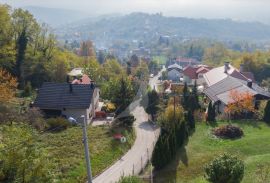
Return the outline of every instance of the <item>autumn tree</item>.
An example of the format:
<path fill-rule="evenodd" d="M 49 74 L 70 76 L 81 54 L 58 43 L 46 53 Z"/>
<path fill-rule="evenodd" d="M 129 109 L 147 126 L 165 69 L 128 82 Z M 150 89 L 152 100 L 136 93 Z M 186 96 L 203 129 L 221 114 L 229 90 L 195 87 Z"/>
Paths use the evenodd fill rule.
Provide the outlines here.
<path fill-rule="evenodd" d="M 244 114 L 245 114 L 245 117 L 247 117 L 247 114 L 256 112 L 254 102 L 254 98 L 252 94 L 248 92 L 240 92 L 236 90 L 231 90 L 229 94 L 229 96 L 230 100 L 225 109 L 225 112 L 230 115 L 233 115 L 234 117 L 238 117 Z"/>
<path fill-rule="evenodd" d="M 16 90 L 17 86 L 17 80 L 9 73 L 5 70 L 0 68 L 0 94 L 1 92 L 0 99 L 0 103 L 5 103 L 11 100 L 15 95 Z"/>

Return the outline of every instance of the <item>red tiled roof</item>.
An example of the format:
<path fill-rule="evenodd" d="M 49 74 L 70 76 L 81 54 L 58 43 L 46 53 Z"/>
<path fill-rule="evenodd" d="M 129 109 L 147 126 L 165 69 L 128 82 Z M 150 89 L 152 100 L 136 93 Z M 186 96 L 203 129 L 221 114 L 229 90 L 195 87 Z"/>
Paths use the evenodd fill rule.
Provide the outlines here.
<path fill-rule="evenodd" d="M 196 71 L 197 69 L 191 66 L 187 66 L 186 69 L 185 67 L 183 71 L 184 75 L 185 75 L 189 77 L 191 79 L 196 79 L 197 77 Z"/>
<path fill-rule="evenodd" d="M 188 76 L 191 79 L 198 79 L 198 74 L 202 73 L 203 74 L 209 71 L 211 68 L 207 66 L 189 66 L 191 65 L 187 66 L 186 69 L 185 67 L 183 71 L 184 75 Z"/>
<path fill-rule="evenodd" d="M 88 76 L 84 74 L 81 79 L 76 79 L 72 81 L 72 84 L 91 84 L 91 80 Z"/>

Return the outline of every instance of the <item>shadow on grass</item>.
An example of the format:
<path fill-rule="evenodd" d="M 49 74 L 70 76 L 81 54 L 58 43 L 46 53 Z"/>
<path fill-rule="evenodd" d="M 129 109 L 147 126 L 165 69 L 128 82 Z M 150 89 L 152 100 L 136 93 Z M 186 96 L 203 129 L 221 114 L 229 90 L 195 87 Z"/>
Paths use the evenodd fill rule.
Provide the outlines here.
<path fill-rule="evenodd" d="M 261 123 L 255 120 L 230 120 L 232 121 L 228 121 L 225 123 L 234 124 L 238 124 L 240 126 L 252 126 L 250 127 L 261 129 L 260 124 Z"/>
<path fill-rule="evenodd" d="M 154 181 L 156 183 L 176 183 L 177 181 L 177 174 L 179 165 L 179 163 L 181 167 L 182 166 L 180 162 L 182 162 L 184 166 L 188 167 L 188 158 L 187 154 L 186 149 L 185 147 L 181 147 L 177 152 L 175 157 L 169 165 L 160 171 L 155 172 Z"/>

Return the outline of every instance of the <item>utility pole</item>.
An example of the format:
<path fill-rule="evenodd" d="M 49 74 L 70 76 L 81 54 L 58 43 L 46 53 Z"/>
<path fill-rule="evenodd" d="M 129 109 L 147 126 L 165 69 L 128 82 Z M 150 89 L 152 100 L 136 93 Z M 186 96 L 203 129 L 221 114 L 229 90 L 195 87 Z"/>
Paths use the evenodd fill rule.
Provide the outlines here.
<path fill-rule="evenodd" d="M 91 168 L 90 155 L 88 145 L 87 131 L 87 127 L 86 120 L 85 116 L 82 116 L 83 120 L 83 139 L 85 154 L 86 163 L 87 167 L 88 183 L 92 183 L 92 177 Z"/>

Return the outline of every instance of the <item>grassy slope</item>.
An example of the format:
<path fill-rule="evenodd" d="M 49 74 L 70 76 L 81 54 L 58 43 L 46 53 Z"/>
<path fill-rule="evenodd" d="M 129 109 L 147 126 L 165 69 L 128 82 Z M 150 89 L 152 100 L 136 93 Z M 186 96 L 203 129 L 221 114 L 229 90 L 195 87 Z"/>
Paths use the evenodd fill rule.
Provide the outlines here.
<path fill-rule="evenodd" d="M 270 166 L 270 145 L 269 141 L 270 137 L 270 127 L 263 123 L 259 123 L 243 121 L 244 122 L 237 122 L 237 125 L 241 126 L 244 131 L 245 135 L 243 138 L 235 140 L 222 140 L 214 138 L 210 135 L 210 127 L 205 124 L 197 124 L 196 131 L 190 139 L 188 144 L 185 149 L 182 149 L 175 161 L 157 175 L 157 182 L 179 182 L 200 183 L 204 183 L 206 182 L 203 177 L 204 171 L 203 167 L 216 156 L 222 153 L 227 152 L 236 155 L 245 161 L 245 175 L 243 181 L 245 183 L 254 183 L 258 182 L 256 172 L 258 164 L 261 164 Z"/>
<path fill-rule="evenodd" d="M 55 133 L 51 133 L 43 134 L 41 138 L 36 143 L 37 148 L 45 148 L 50 160 L 50 170 L 53 175 L 54 173 L 55 180 L 54 182 L 68 183 L 72 183 L 85 182 L 87 177 L 84 155 L 84 147 L 82 141 L 82 129 L 79 127 L 73 127 L 68 129 L 61 132 Z M 134 141 L 135 137 L 134 133 L 129 133 L 129 135 L 126 135 L 128 142 L 122 145 L 119 141 L 113 139 L 113 135 L 109 128 L 110 127 L 88 127 L 88 135 L 90 148 L 91 158 L 92 172 L 94 176 L 100 173 L 121 157 L 123 154 L 129 150 Z M 125 129 L 116 129 L 120 132 Z"/>

